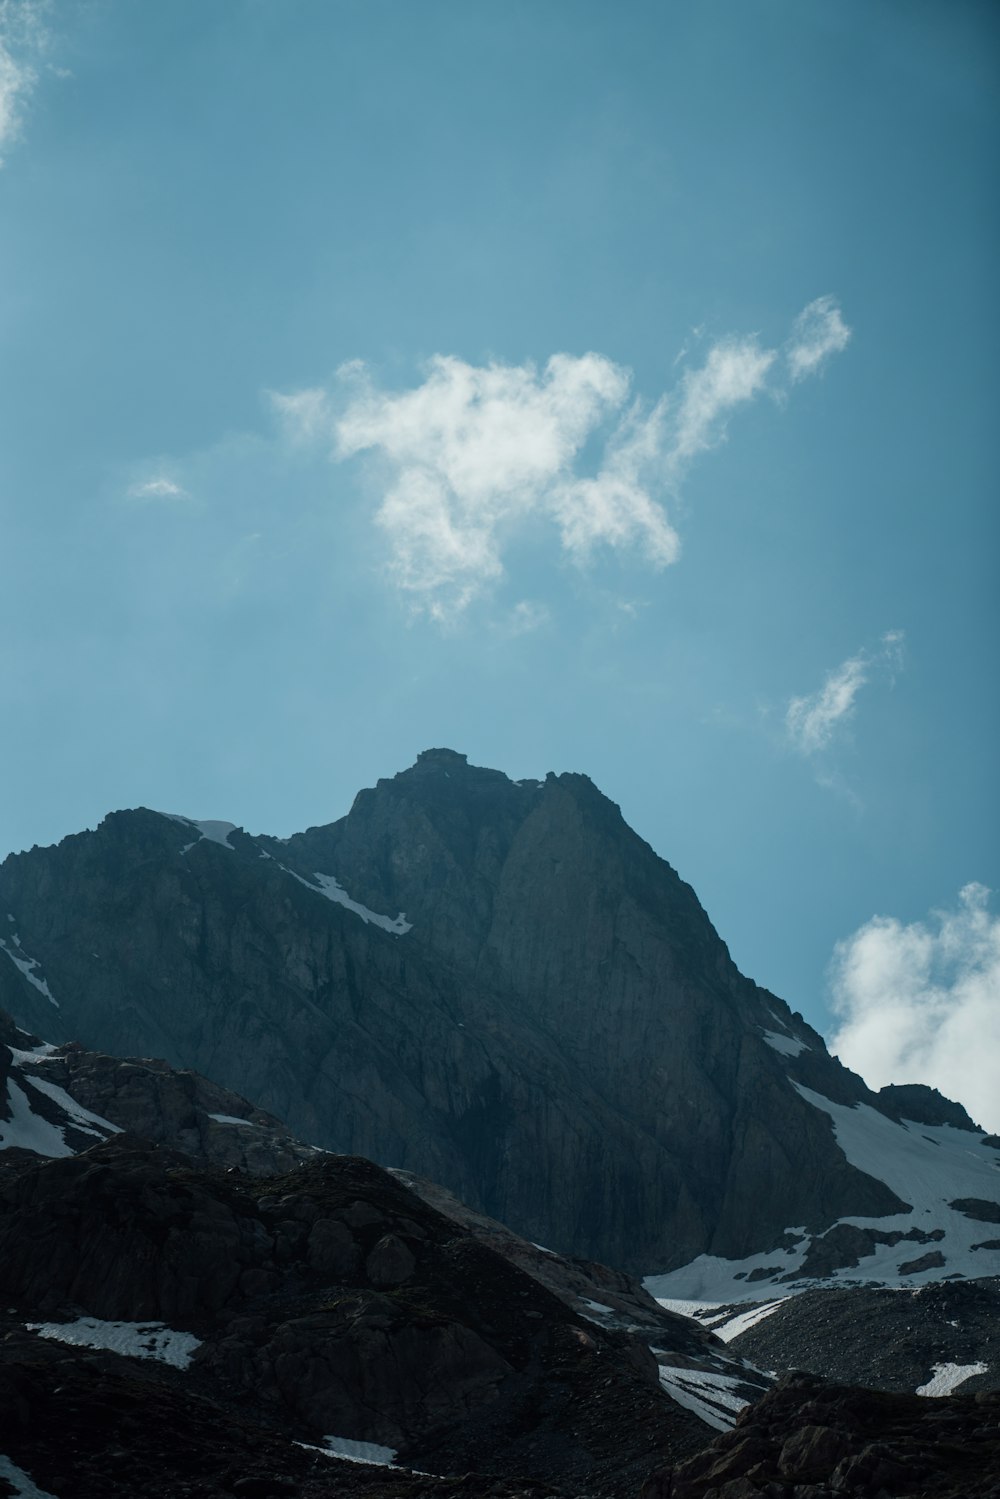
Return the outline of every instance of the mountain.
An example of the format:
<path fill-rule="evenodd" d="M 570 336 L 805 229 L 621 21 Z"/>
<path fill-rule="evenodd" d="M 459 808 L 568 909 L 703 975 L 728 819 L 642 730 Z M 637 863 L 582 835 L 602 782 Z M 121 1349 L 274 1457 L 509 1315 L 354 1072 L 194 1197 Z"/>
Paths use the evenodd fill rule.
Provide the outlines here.
<path fill-rule="evenodd" d="M 284 1120 L 298 1139 L 428 1177 L 528 1239 L 634 1271 L 675 1274 L 656 1294 L 727 1302 L 750 1288 L 870 1269 L 899 1278 L 998 1273 L 1000 1259 L 967 1204 L 996 1201 L 996 1150 L 960 1111 L 936 1124 L 931 1090 L 879 1096 L 827 1054 L 821 1038 L 783 1002 L 740 974 L 689 886 L 625 824 L 618 809 L 581 774 L 516 782 L 448 750 L 429 750 L 409 769 L 359 794 L 346 818 L 283 840 L 142 809 L 111 814 L 96 830 L 7 858 L 0 870 L 0 1004 L 44 1038 L 117 1055 L 151 1055 L 199 1072 Z"/>

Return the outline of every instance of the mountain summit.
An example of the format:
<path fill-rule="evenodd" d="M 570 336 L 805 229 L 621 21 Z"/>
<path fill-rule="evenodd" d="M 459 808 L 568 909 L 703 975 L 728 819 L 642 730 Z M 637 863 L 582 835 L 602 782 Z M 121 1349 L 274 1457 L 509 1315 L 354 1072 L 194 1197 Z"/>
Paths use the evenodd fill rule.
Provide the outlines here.
<path fill-rule="evenodd" d="M 884 1100 L 827 1053 L 822 1038 L 782 1001 L 740 974 L 689 885 L 623 822 L 619 809 L 579 773 L 516 782 L 449 749 L 426 750 L 410 768 L 359 793 L 347 817 L 282 840 L 145 809 L 113 813 L 95 830 L 5 860 L 0 872 L 0 1004 L 38 1035 L 120 1055 L 154 1055 L 201 1073 L 283 1119 L 301 1139 L 428 1176 L 535 1241 L 644 1272 L 747 1258 L 752 1281 L 834 1271 L 874 1253 L 940 1275 L 949 1249 L 968 1257 L 979 1234 L 980 1275 L 992 1272 L 983 1224 L 958 1207 L 932 1245 L 905 1172 L 885 1173 L 863 1143 L 883 1136 L 901 1151 L 989 1153 L 971 1122 L 950 1112 L 935 1125 L 931 1090 L 892 1090 Z M 994 1166 L 976 1156 L 955 1199 L 980 1201 Z M 843 1218 L 886 1221 L 844 1236 Z"/>

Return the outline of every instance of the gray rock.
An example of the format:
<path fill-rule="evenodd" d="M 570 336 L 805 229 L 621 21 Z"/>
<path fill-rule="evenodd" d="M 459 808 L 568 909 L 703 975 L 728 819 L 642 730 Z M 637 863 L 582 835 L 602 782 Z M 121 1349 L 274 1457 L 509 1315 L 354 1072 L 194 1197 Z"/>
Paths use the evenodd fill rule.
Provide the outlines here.
<path fill-rule="evenodd" d="M 367 1257 L 366 1264 L 366 1275 L 373 1285 L 380 1287 L 389 1287 L 402 1284 L 411 1277 L 416 1267 L 415 1256 L 406 1243 L 394 1234 L 388 1234 L 378 1241 Z"/>

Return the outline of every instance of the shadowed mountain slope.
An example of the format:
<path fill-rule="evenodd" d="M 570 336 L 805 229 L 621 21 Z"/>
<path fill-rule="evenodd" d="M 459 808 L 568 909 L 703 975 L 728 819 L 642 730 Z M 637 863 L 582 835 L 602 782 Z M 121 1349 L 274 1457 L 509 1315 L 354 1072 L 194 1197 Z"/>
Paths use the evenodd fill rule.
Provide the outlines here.
<path fill-rule="evenodd" d="M 826 1052 L 821 1038 L 782 1002 L 740 975 L 690 887 L 638 837 L 587 778 L 573 773 L 520 783 L 437 749 L 402 773 L 360 793 L 346 818 L 282 841 L 145 810 L 111 814 L 98 829 L 8 859 L 0 868 L 0 1003 L 41 1036 L 118 1054 L 154 1055 L 203 1074 L 286 1121 L 298 1138 L 427 1176 L 532 1240 L 632 1269 L 670 1269 L 703 1254 L 738 1257 L 779 1247 L 789 1226 L 820 1233 L 841 1216 L 897 1213 L 907 1206 L 881 1179 L 849 1162 L 816 1095 L 841 1107 L 889 1108 Z"/>

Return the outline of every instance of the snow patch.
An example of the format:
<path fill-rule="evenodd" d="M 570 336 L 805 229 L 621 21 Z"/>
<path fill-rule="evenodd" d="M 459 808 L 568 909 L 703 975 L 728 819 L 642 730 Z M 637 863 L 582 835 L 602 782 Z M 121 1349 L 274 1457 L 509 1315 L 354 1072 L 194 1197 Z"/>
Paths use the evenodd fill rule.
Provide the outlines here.
<path fill-rule="evenodd" d="M 722 1320 L 726 1303 L 680 1298 L 657 1297 L 658 1304 L 670 1312 L 701 1322 L 707 1326 L 711 1326 L 715 1320 Z M 667 1277 L 649 1277 L 645 1283 L 647 1287 L 654 1280 L 664 1279 Z"/>
<path fill-rule="evenodd" d="M 797 1056 L 804 1050 L 812 1050 L 802 1041 L 774 1031 L 763 1031 L 763 1039 L 768 1045 L 778 1052 L 791 1057 Z"/>
<path fill-rule="evenodd" d="M 65 1142 L 61 1129 L 33 1112 L 26 1094 L 10 1076 L 8 1082 L 8 1097 L 11 1113 L 10 1120 L 0 1120 L 0 1149 L 19 1147 L 47 1157 L 67 1157 L 74 1153 Z"/>
<path fill-rule="evenodd" d="M 789 1297 L 783 1296 L 769 1303 L 759 1306 L 718 1323 L 711 1323 L 711 1331 L 724 1342 L 729 1342 L 773 1314 Z"/>
<path fill-rule="evenodd" d="M 380 1444 L 341 1438 L 333 1436 L 324 1436 L 324 1449 L 331 1455 L 351 1462 L 382 1466 L 392 1466 L 396 1456 L 396 1450 Z"/>
<path fill-rule="evenodd" d="M 115 1352 L 121 1355 L 144 1359 L 154 1359 L 180 1369 L 187 1369 L 194 1351 L 201 1345 L 201 1340 L 188 1333 L 174 1330 L 157 1321 L 138 1322 L 108 1321 L 85 1317 L 66 1323 L 26 1323 L 26 1328 L 42 1337 L 74 1345 Z"/>
<path fill-rule="evenodd" d="M 15 931 L 12 935 L 13 944 L 20 952 L 16 952 L 0 937 L 0 946 L 31 985 L 48 999 L 51 1004 L 58 1008 L 59 1004 L 52 994 L 46 981 L 34 972 L 40 967 L 38 960 L 30 958 L 23 952 L 18 935 Z"/>
<path fill-rule="evenodd" d="M 737 1377 L 702 1369 L 660 1365 L 659 1372 L 660 1382 L 667 1394 L 677 1403 L 697 1416 L 706 1424 L 719 1431 L 726 1431 L 732 1428 L 738 1415 L 750 1402 L 734 1392 L 741 1382 Z M 663 1350 L 652 1347 L 654 1355 L 667 1356 Z"/>
<path fill-rule="evenodd" d="M 334 876 L 317 872 L 310 880 L 283 866 L 279 866 L 308 889 L 320 894 L 360 916 L 367 923 L 373 924 L 394 935 L 404 935 L 412 929 L 412 924 L 406 921 L 405 914 L 401 912 L 394 918 L 376 912 L 351 898 Z"/>
<path fill-rule="evenodd" d="M 979 1362 L 969 1365 L 960 1365 L 948 1363 L 934 1365 L 934 1373 L 932 1379 L 916 1389 L 915 1394 L 930 1397 L 942 1397 L 950 1394 L 970 1377 L 987 1372 L 988 1365 Z"/>
<path fill-rule="evenodd" d="M 259 1128 L 251 1121 L 235 1116 L 218 1113 L 209 1113 L 207 1117 L 215 1121 L 223 1124 L 253 1128 Z"/>
<path fill-rule="evenodd" d="M 180 852 L 184 854 L 197 842 L 203 839 L 217 844 L 233 852 L 233 846 L 228 842 L 229 835 L 238 830 L 238 825 L 219 820 L 195 820 L 179 814 L 160 814 L 175 822 L 198 831 L 199 838 L 184 846 Z"/>
<path fill-rule="evenodd" d="M 12 1489 L 16 1499 L 57 1499 L 49 1492 L 39 1488 L 25 1471 L 12 1462 L 8 1457 L 0 1455 L 0 1478 L 5 1479 Z"/>
<path fill-rule="evenodd" d="M 583 1297 L 581 1297 L 579 1302 L 594 1311 L 605 1317 L 615 1315 L 614 1309 L 603 1303 Z"/>
<path fill-rule="evenodd" d="M 666 1274 L 649 1276 L 643 1282 L 645 1289 L 667 1309 L 701 1320 L 700 1313 L 705 1310 L 716 1310 L 732 1303 L 757 1302 L 773 1289 L 773 1285 L 762 1285 L 763 1277 L 751 1283 L 747 1278 L 756 1270 L 773 1270 L 773 1279 L 792 1273 L 799 1268 L 804 1258 L 807 1243 L 792 1248 L 767 1251 L 736 1260 L 702 1254 L 688 1264 Z M 804 1281 L 788 1286 L 787 1295 L 807 1289 L 813 1282 Z"/>
<path fill-rule="evenodd" d="M 48 1043 L 43 1043 L 33 1048 L 25 1049 L 9 1047 L 13 1060 L 22 1065 L 36 1065 L 52 1059 L 58 1050 L 55 1045 Z"/>
<path fill-rule="evenodd" d="M 614 1309 L 603 1303 L 584 1297 L 577 1297 L 579 1306 L 589 1308 L 590 1312 L 579 1310 L 578 1314 L 595 1325 L 607 1328 L 610 1321 L 614 1320 L 617 1315 Z"/>
<path fill-rule="evenodd" d="M 68 1121 L 76 1129 L 102 1140 L 110 1134 L 121 1133 L 121 1128 L 79 1104 L 68 1092 L 59 1086 L 37 1076 L 33 1075 L 30 1080 L 31 1087 L 42 1093 L 53 1101 L 68 1117 Z"/>

